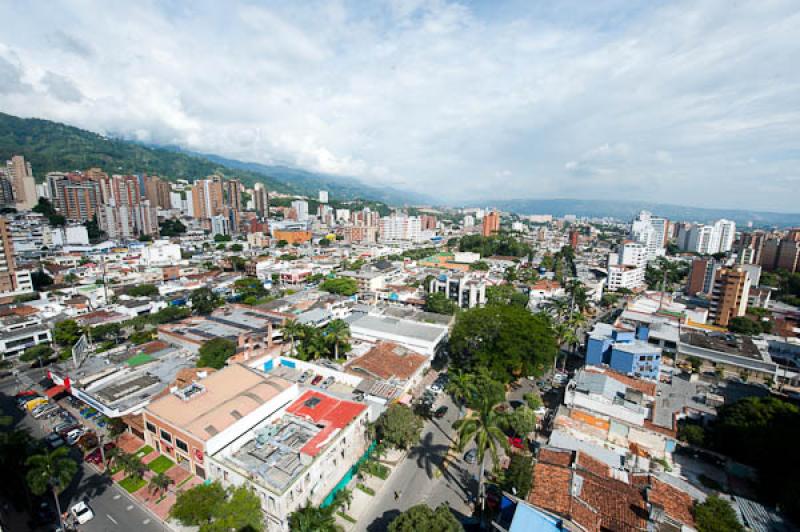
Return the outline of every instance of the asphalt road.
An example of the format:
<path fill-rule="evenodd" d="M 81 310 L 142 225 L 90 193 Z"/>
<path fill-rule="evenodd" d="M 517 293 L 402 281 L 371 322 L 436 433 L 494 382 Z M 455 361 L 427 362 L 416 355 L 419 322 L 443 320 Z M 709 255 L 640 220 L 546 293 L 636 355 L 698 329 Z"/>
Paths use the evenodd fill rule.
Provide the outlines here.
<path fill-rule="evenodd" d="M 445 503 L 458 515 L 466 517 L 472 514 L 470 506 L 466 501 L 476 492 L 478 465 L 467 465 L 462 459 L 456 460 L 444 467 L 445 457 L 455 438 L 452 423 L 458 419 L 458 409 L 447 395 L 442 393 L 435 406 L 448 405 L 448 412 L 444 418 L 428 420 L 424 425 L 420 443 L 411 449 L 408 456 L 395 470 L 375 498 L 375 502 L 359 519 L 355 529 L 359 532 L 367 531 L 374 532 L 386 530 L 389 522 L 400 513 L 417 504 L 425 503 L 432 507 Z M 395 500 L 395 492 L 400 496 Z"/>
<path fill-rule="evenodd" d="M 169 529 L 158 520 L 132 500 L 122 489 L 112 483 L 110 478 L 99 474 L 81 459 L 78 451 L 74 449 L 75 458 L 79 461 L 80 467 L 76 476 L 71 485 L 60 495 L 60 502 L 63 512 L 80 500 L 85 500 L 95 515 L 94 519 L 79 527 L 80 532 L 119 532 L 123 531 L 150 532 L 163 532 Z M 28 371 L 17 377 L 10 377 L 0 381 L 0 404 L 5 412 L 12 412 L 18 421 L 17 426 L 27 428 L 35 438 L 43 438 L 50 430 L 52 422 L 35 420 L 31 415 L 22 415 L 13 402 L 13 395 L 21 389 L 26 388 L 32 383 L 38 382 L 44 375 L 45 371 L 36 369 Z M 52 496 L 45 499 L 52 502 Z M 54 529 L 56 522 L 49 530 Z"/>

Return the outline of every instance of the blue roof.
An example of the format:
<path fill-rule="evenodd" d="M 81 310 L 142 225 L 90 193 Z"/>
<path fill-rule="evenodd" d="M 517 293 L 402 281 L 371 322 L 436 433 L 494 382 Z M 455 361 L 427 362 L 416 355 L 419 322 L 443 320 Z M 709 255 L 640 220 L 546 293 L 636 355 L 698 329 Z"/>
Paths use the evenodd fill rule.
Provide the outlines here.
<path fill-rule="evenodd" d="M 517 505 L 511 525 L 508 532 L 559 532 L 563 531 L 560 520 L 554 518 L 520 501 Z"/>

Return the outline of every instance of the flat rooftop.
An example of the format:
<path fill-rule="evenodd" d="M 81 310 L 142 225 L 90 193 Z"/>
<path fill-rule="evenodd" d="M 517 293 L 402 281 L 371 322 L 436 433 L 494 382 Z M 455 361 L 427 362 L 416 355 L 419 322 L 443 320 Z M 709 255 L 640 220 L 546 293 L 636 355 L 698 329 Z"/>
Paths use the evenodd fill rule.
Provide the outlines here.
<path fill-rule="evenodd" d="M 234 364 L 214 373 L 195 383 L 195 387 L 186 394 L 172 393 L 153 402 L 146 408 L 147 412 L 205 441 L 216 435 L 292 386 L 290 382 L 281 378 L 264 374 L 238 364 Z"/>
<path fill-rule="evenodd" d="M 720 352 L 728 354 L 751 358 L 755 360 L 762 361 L 763 357 L 759 349 L 749 337 L 727 333 L 688 331 L 684 331 L 680 336 L 681 342 L 696 347 Z"/>
<path fill-rule="evenodd" d="M 367 407 L 362 404 L 341 400 L 326 394 L 312 390 L 308 390 L 288 407 L 285 415 L 274 423 L 253 431 L 252 438 L 230 454 L 218 457 L 262 481 L 269 487 L 280 493 L 286 490 L 313 460 L 319 454 L 330 444 L 341 430 L 355 420 Z"/>
<path fill-rule="evenodd" d="M 429 342 L 434 342 L 440 339 L 447 331 L 446 327 L 439 325 L 432 325 L 414 322 L 390 317 L 368 315 L 364 315 L 359 317 L 353 317 L 347 320 L 352 328 L 358 328 L 375 331 L 381 333 L 394 335 L 421 340 Z"/>

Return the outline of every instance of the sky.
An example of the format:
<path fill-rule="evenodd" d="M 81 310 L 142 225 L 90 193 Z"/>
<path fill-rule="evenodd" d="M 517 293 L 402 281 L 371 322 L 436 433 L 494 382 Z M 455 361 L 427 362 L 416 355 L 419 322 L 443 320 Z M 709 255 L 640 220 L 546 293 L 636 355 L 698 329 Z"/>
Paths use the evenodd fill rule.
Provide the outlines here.
<path fill-rule="evenodd" d="M 796 0 L 720 1 L 596 0 L 451 2 L 443 0 L 244 2 L 163 1 L 115 2 L 20 2 L 0 0 L 0 19 L 7 21 L 0 33 L 0 112 L 60 121 L 97 132 L 268 164 L 284 164 L 424 193 L 444 201 L 490 203 L 492 199 L 531 198 L 631 199 L 699 206 L 799 212 L 800 203 L 800 3 Z"/>

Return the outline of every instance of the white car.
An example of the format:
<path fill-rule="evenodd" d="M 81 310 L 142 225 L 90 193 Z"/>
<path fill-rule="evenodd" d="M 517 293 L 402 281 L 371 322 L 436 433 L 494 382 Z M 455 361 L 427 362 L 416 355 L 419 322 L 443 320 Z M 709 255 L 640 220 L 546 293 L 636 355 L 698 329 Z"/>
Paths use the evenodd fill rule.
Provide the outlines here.
<path fill-rule="evenodd" d="M 70 512 L 75 518 L 79 524 L 84 524 L 92 519 L 93 519 L 94 515 L 92 511 L 85 502 L 81 501 L 71 507 Z"/>
<path fill-rule="evenodd" d="M 438 394 L 442 392 L 442 387 L 439 385 L 434 383 L 428 388 L 430 391 L 436 394 Z"/>

